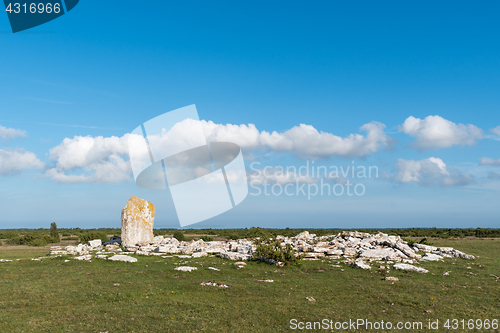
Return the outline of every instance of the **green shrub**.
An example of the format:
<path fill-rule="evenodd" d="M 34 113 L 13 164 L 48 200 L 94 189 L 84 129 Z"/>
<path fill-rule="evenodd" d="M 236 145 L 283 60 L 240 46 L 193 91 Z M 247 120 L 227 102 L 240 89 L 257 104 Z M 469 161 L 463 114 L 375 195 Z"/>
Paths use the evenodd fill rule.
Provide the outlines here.
<path fill-rule="evenodd" d="M 173 233 L 173 237 L 177 239 L 179 241 L 185 241 L 186 239 L 186 238 L 183 233 L 182 231 L 178 230 L 177 230 Z"/>
<path fill-rule="evenodd" d="M 254 256 L 257 260 L 270 259 L 277 261 L 285 262 L 285 265 L 296 264 L 300 262 L 301 256 L 296 256 L 296 252 L 290 244 L 286 244 L 283 248 L 278 240 L 272 240 L 270 241 L 264 242 L 258 245 L 256 249 Z"/>
<path fill-rule="evenodd" d="M 237 240 L 241 238 L 245 238 L 236 234 L 231 234 L 226 237 L 230 240 Z"/>
<path fill-rule="evenodd" d="M 412 246 L 416 243 L 417 243 L 416 241 L 406 238 L 402 238 L 404 242 L 405 241 L 406 241 L 408 245 L 409 246 L 411 247 Z"/>
<path fill-rule="evenodd" d="M 417 243 L 425 245 L 430 245 L 428 246 L 433 245 L 429 242 L 428 242 L 427 238 L 424 238 L 422 239 Z"/>
<path fill-rule="evenodd" d="M 25 235 L 22 235 L 11 238 L 6 241 L 8 244 L 15 245 L 39 246 L 45 246 L 47 243 L 44 236 L 37 236 L 29 234 Z"/>
<path fill-rule="evenodd" d="M 103 241 L 108 241 L 109 239 L 106 233 L 102 231 L 95 230 L 91 230 L 91 231 L 82 232 L 79 238 L 81 243 L 84 244 L 92 240 L 99 239 Z"/>
<path fill-rule="evenodd" d="M 205 242 L 215 241 L 214 240 L 214 238 L 209 236 L 202 236 L 199 238 Z"/>
<path fill-rule="evenodd" d="M 62 233 L 63 238 L 64 237 L 68 237 L 71 236 L 71 233 Z"/>
<path fill-rule="evenodd" d="M 59 236 L 55 237 L 49 236 L 44 236 L 43 238 L 46 243 L 59 243 L 60 241 L 60 240 Z"/>

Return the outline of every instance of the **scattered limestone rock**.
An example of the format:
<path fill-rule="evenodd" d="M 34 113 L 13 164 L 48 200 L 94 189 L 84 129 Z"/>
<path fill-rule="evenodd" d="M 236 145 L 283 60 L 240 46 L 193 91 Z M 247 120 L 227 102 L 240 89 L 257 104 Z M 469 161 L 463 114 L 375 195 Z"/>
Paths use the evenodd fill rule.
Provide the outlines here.
<path fill-rule="evenodd" d="M 377 248 L 373 249 L 369 249 L 363 250 L 360 253 L 360 258 L 364 258 L 368 259 L 377 260 L 384 259 L 389 260 L 393 260 L 398 258 L 398 253 L 391 248 Z"/>
<path fill-rule="evenodd" d="M 252 246 L 248 244 L 244 244 L 237 247 L 237 252 L 241 254 L 252 254 L 253 252 Z"/>
<path fill-rule="evenodd" d="M 157 247 L 156 247 L 154 251 L 158 253 L 164 253 L 173 254 L 181 252 L 177 245 L 169 244 L 165 245 L 161 245 Z"/>
<path fill-rule="evenodd" d="M 359 260 L 359 259 L 355 261 L 353 265 L 356 267 L 361 268 L 365 270 L 371 270 L 371 266 L 367 264 L 362 260 Z"/>
<path fill-rule="evenodd" d="M 194 252 L 192 255 L 193 258 L 197 258 L 204 257 L 208 256 L 208 253 L 204 251 L 200 251 L 198 252 Z"/>
<path fill-rule="evenodd" d="M 200 285 L 205 286 L 212 286 L 222 288 L 229 288 L 230 286 L 223 284 L 218 284 L 214 282 L 201 282 Z"/>
<path fill-rule="evenodd" d="M 137 258 L 132 257 L 127 255 L 115 255 L 112 257 L 111 257 L 107 259 L 113 261 L 130 262 L 136 262 L 138 261 Z"/>
<path fill-rule="evenodd" d="M 384 278 L 386 279 L 384 280 L 389 281 L 398 281 L 400 280 L 396 277 L 391 277 L 389 276 Z"/>
<path fill-rule="evenodd" d="M 92 240 L 88 242 L 88 244 L 91 248 L 95 248 L 101 246 L 102 244 L 102 243 L 101 239 L 94 239 L 96 240 Z"/>
<path fill-rule="evenodd" d="M 412 271 L 420 273 L 428 273 L 428 270 L 427 270 L 423 268 L 414 266 L 409 264 L 399 263 L 393 266 L 394 269 L 409 271 Z"/>
<path fill-rule="evenodd" d="M 183 259 L 190 259 L 193 257 L 190 255 L 179 255 L 176 257 Z"/>
<path fill-rule="evenodd" d="M 73 259 L 83 261 L 90 261 L 92 256 L 90 255 L 81 255 L 83 256 L 73 257 Z"/>
<path fill-rule="evenodd" d="M 443 259 L 443 257 L 439 255 L 431 253 L 426 253 L 422 258 L 422 260 L 427 261 L 438 261 Z"/>
<path fill-rule="evenodd" d="M 196 267 L 184 266 L 181 266 L 174 268 L 174 270 L 181 271 L 190 272 L 194 270 L 198 270 L 197 269 Z"/>
<path fill-rule="evenodd" d="M 208 269 L 215 270 L 216 271 L 220 271 L 220 269 L 212 267 L 208 267 Z"/>
<path fill-rule="evenodd" d="M 220 252 L 219 255 L 220 258 L 232 260 L 234 261 L 239 260 L 250 260 L 254 257 L 252 255 L 248 254 L 243 254 L 236 252 Z"/>
<path fill-rule="evenodd" d="M 152 243 L 154 238 L 153 233 L 153 229 L 155 213 L 155 209 L 152 203 L 134 196 L 129 198 L 129 199 L 125 207 L 122 211 L 121 222 L 121 240 L 124 247 L 147 243 Z"/>

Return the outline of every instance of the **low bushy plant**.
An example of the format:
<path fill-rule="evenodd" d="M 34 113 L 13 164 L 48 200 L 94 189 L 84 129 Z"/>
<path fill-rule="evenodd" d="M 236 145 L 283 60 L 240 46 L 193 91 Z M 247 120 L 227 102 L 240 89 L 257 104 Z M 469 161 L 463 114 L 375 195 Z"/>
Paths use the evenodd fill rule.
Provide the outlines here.
<path fill-rule="evenodd" d="M 173 234 L 173 238 L 175 238 L 179 241 L 185 241 L 186 239 L 182 231 L 178 230 L 176 230 Z"/>
<path fill-rule="evenodd" d="M 202 236 L 199 238 L 205 242 L 215 241 L 214 240 L 214 238 L 209 236 Z"/>
<path fill-rule="evenodd" d="M 425 245 L 430 245 L 428 246 L 432 245 L 428 240 L 427 238 L 423 238 L 417 243 Z"/>
<path fill-rule="evenodd" d="M 49 236 L 37 236 L 29 234 L 25 235 L 16 236 L 11 238 L 6 241 L 8 244 L 15 245 L 37 246 L 44 246 L 48 243 L 47 242 L 45 238 Z"/>
<path fill-rule="evenodd" d="M 101 241 L 107 241 L 110 239 L 109 238 L 105 232 L 96 230 L 92 230 L 90 231 L 82 232 L 79 238 L 81 243 L 84 244 L 92 240 L 99 239 L 101 239 Z"/>
<path fill-rule="evenodd" d="M 269 259 L 277 261 L 284 262 L 285 265 L 296 264 L 300 261 L 301 257 L 296 255 L 296 252 L 290 244 L 287 244 L 283 247 L 279 241 L 275 239 L 261 243 L 257 246 L 254 258 L 261 260 Z"/>
<path fill-rule="evenodd" d="M 419 243 L 411 239 L 405 238 L 403 238 L 403 241 L 406 241 L 408 245 L 409 246 L 411 247 L 412 246 L 416 243 Z"/>

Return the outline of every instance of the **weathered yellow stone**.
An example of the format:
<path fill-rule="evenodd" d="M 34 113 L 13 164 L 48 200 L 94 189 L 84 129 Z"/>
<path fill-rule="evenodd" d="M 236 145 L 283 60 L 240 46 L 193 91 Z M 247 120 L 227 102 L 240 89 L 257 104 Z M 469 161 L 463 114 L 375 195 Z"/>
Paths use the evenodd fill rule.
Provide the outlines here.
<path fill-rule="evenodd" d="M 139 244 L 149 243 L 153 241 L 153 231 L 155 212 L 154 206 L 151 202 L 132 196 L 129 199 L 125 207 L 122 211 L 121 218 L 121 240 L 123 246 L 133 246 Z"/>

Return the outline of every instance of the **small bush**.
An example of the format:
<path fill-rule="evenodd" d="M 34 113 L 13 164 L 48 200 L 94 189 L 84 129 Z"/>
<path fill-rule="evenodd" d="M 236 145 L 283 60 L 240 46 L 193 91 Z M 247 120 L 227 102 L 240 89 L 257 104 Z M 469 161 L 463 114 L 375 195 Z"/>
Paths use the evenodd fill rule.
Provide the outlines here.
<path fill-rule="evenodd" d="M 295 264 L 299 263 L 301 258 L 300 256 L 296 256 L 296 252 L 290 244 L 286 244 L 283 248 L 278 240 L 274 240 L 259 244 L 254 255 L 254 258 L 259 259 L 271 259 L 276 261 L 280 261 L 285 263 L 285 265 Z"/>
<path fill-rule="evenodd" d="M 62 233 L 63 238 L 64 237 L 68 237 L 71 236 L 71 233 Z"/>
<path fill-rule="evenodd" d="M 67 240 L 71 241 L 78 240 L 80 239 L 77 237 L 63 237 L 62 240 Z"/>
<path fill-rule="evenodd" d="M 59 243 L 60 241 L 60 240 L 59 236 L 55 237 L 49 236 L 44 236 L 43 238 L 46 243 Z"/>
<path fill-rule="evenodd" d="M 205 242 L 215 241 L 214 240 L 214 238 L 209 236 L 202 236 L 199 238 Z"/>
<path fill-rule="evenodd" d="M 236 234 L 231 234 L 226 237 L 230 240 L 237 240 L 241 238 L 243 238 Z"/>
<path fill-rule="evenodd" d="M 403 238 L 403 241 L 406 241 L 408 245 L 409 246 L 411 247 L 412 246 L 416 243 L 419 243 L 415 241 L 407 238 Z"/>
<path fill-rule="evenodd" d="M 177 230 L 173 233 L 173 237 L 177 239 L 179 241 L 185 241 L 186 239 L 186 238 L 183 233 L 182 231 L 178 230 Z"/>
<path fill-rule="evenodd" d="M 424 238 L 422 239 L 417 243 L 425 245 L 430 245 L 428 246 L 433 245 L 426 239 L 428 238 Z"/>
<path fill-rule="evenodd" d="M 18 236 L 11 238 L 6 241 L 8 244 L 15 245 L 37 246 L 44 246 L 48 243 L 47 242 L 43 236 L 36 236 L 28 234 L 29 235 L 24 235 Z"/>
<path fill-rule="evenodd" d="M 108 241 L 109 239 L 106 233 L 102 231 L 93 230 L 91 231 L 82 232 L 79 238 L 81 243 L 84 244 L 92 240 L 99 239 L 103 241 Z"/>

